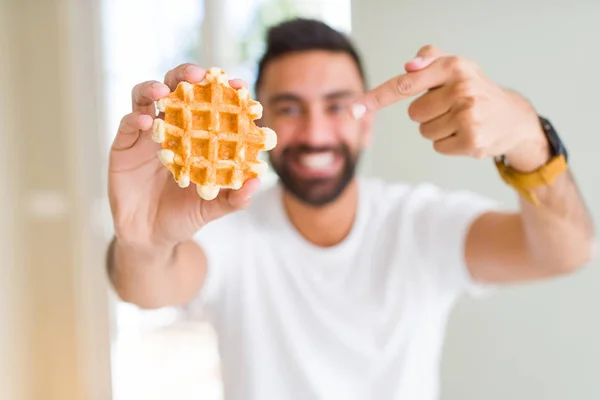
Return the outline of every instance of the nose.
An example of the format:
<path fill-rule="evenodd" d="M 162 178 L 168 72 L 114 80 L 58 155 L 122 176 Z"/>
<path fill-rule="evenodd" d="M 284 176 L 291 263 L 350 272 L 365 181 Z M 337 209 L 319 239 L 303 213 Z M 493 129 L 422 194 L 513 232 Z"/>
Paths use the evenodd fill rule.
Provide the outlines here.
<path fill-rule="evenodd" d="M 299 133 L 298 139 L 303 143 L 311 147 L 320 147 L 328 146 L 335 143 L 335 136 L 334 127 L 331 120 L 325 112 L 321 108 L 314 107 L 307 111 L 304 116 L 304 120 Z"/>

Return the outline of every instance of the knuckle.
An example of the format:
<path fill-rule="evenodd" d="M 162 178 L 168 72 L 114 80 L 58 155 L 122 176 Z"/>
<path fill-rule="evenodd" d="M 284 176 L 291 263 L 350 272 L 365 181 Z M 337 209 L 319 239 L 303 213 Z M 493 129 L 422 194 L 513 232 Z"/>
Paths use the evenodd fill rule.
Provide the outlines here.
<path fill-rule="evenodd" d="M 135 98 L 140 92 L 142 88 L 146 82 L 142 82 L 135 85 L 133 87 L 131 91 L 132 97 Z"/>
<path fill-rule="evenodd" d="M 466 127 L 473 126 L 479 124 L 479 117 L 477 113 L 475 105 L 476 103 L 476 98 L 472 96 L 468 96 L 461 99 L 461 104 L 462 110 L 457 113 L 457 118 L 461 126 Z"/>
<path fill-rule="evenodd" d="M 183 63 L 177 66 L 175 69 L 178 73 L 184 73 L 187 68 L 193 66 L 194 64 L 187 62 L 189 63 Z"/>
<path fill-rule="evenodd" d="M 476 93 L 474 85 L 470 80 L 461 80 L 454 85 L 453 90 L 453 95 L 458 98 L 470 97 L 474 97 Z"/>
<path fill-rule="evenodd" d="M 469 132 L 463 136 L 463 147 L 466 153 L 473 157 L 478 159 L 482 159 L 486 157 L 486 151 L 480 136 L 471 132 Z"/>
<path fill-rule="evenodd" d="M 404 75 L 397 78 L 396 79 L 394 87 L 397 94 L 401 96 L 409 95 L 411 92 L 414 86 L 414 80 L 413 78 L 406 75 Z"/>
<path fill-rule="evenodd" d="M 376 92 L 378 93 L 374 93 L 369 99 L 370 103 L 371 101 L 371 106 L 376 109 L 380 108 L 384 103 L 383 100 L 384 99 L 380 92 Z"/>
<path fill-rule="evenodd" d="M 183 63 L 170 70 L 165 74 L 164 78 L 164 82 L 168 82 L 182 75 L 184 70 L 190 64 L 188 63 Z"/>
<path fill-rule="evenodd" d="M 118 237 L 125 239 L 128 237 L 128 234 L 131 229 L 129 221 L 122 215 L 123 213 L 119 207 L 114 207 L 117 209 L 113 212 L 113 216 L 114 226 L 115 232 Z"/>
<path fill-rule="evenodd" d="M 456 74 L 462 75 L 463 74 L 468 70 L 468 63 L 464 58 L 457 56 L 449 56 L 446 60 L 446 64 L 449 69 Z"/>
<path fill-rule="evenodd" d="M 132 96 L 134 99 L 145 93 L 151 85 L 155 83 L 157 81 L 147 81 L 136 84 L 132 89 Z"/>
<path fill-rule="evenodd" d="M 182 63 L 177 69 L 177 76 L 182 77 L 186 76 L 188 74 L 195 69 L 201 69 L 196 64 L 192 63 Z"/>
<path fill-rule="evenodd" d="M 129 131 L 133 129 L 135 124 L 136 118 L 138 117 L 138 113 L 133 113 L 127 114 L 124 116 L 122 118 L 119 125 L 119 131 Z"/>
<path fill-rule="evenodd" d="M 132 120 L 134 119 L 134 116 L 137 116 L 137 113 L 133 112 L 128 114 L 127 114 L 122 117 L 120 122 L 123 126 L 123 124 L 127 124 Z"/>
<path fill-rule="evenodd" d="M 181 81 L 186 79 L 190 67 L 198 67 L 194 64 L 189 62 L 180 64 L 171 70 L 166 73 L 164 77 L 164 83 L 168 86 L 174 86 Z"/>
<path fill-rule="evenodd" d="M 477 100 L 475 96 L 471 94 L 467 95 L 464 95 L 461 100 L 466 110 L 465 114 L 473 120 L 475 119 L 475 106 L 477 102 Z"/>

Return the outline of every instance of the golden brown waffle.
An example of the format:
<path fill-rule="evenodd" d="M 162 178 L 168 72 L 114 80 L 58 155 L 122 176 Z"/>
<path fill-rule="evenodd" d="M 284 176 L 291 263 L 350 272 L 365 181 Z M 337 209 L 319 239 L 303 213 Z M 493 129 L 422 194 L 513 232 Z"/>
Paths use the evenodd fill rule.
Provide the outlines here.
<path fill-rule="evenodd" d="M 227 75 L 220 68 L 210 68 L 202 82 L 194 84 L 182 82 L 177 86 L 176 90 L 157 102 L 157 108 L 164 113 L 164 120 L 158 118 L 154 120 L 152 138 L 163 146 L 158 155 L 160 161 L 170 170 L 180 187 L 188 187 L 191 182 L 196 184 L 199 196 L 206 200 L 215 199 L 221 188 L 240 189 L 246 180 L 262 175 L 267 168 L 267 164 L 258 158 L 259 152 L 270 150 L 276 146 L 276 133 L 268 128 L 260 128 L 253 121 L 262 117 L 262 105 L 251 99 L 249 91 L 245 88 L 235 90 L 229 84 Z"/>

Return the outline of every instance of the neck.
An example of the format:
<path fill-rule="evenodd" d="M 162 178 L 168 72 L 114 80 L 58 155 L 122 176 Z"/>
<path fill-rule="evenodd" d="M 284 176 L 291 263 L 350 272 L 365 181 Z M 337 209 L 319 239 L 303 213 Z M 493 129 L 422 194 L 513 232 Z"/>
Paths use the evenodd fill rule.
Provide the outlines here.
<path fill-rule="evenodd" d="M 318 246 L 325 247 L 333 246 L 343 241 L 348 235 L 353 225 L 356 215 L 358 207 L 358 184 L 355 178 L 353 179 L 338 198 L 330 204 L 318 207 L 312 206 L 302 202 L 287 192 L 284 192 L 283 199 L 284 207 L 291 222 L 303 237 L 310 242 Z"/>

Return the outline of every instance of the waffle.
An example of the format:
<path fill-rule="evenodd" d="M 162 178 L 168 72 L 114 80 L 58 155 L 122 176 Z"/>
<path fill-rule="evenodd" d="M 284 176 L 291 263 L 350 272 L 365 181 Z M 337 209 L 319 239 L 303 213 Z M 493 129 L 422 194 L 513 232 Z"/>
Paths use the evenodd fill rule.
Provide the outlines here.
<path fill-rule="evenodd" d="M 268 128 L 260 128 L 253 121 L 262 117 L 262 105 L 251 99 L 249 91 L 245 88 L 235 90 L 229 84 L 227 75 L 220 68 L 210 68 L 202 82 L 195 84 L 180 82 L 175 91 L 157 101 L 157 108 L 164 113 L 164 120 L 159 118 L 154 120 L 152 131 L 152 139 L 162 145 L 162 149 L 158 152 L 158 159 L 169 169 L 178 185 L 183 188 L 187 187 L 192 183 L 196 185 L 198 195 L 205 200 L 211 200 L 217 197 L 220 189 L 240 189 L 246 180 L 260 176 L 267 170 L 267 164 L 258 158 L 260 152 L 270 150 L 276 146 L 277 137 L 274 131 Z"/>

